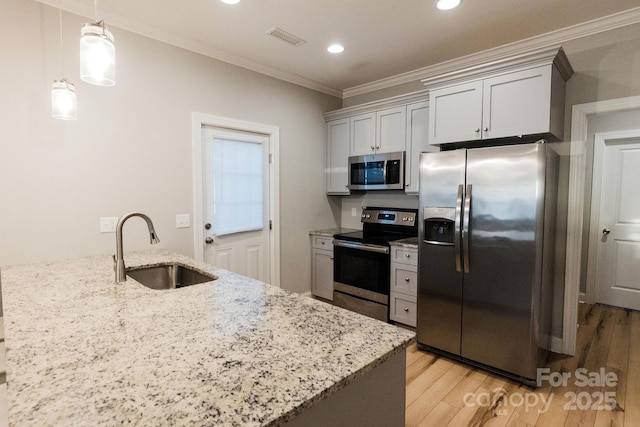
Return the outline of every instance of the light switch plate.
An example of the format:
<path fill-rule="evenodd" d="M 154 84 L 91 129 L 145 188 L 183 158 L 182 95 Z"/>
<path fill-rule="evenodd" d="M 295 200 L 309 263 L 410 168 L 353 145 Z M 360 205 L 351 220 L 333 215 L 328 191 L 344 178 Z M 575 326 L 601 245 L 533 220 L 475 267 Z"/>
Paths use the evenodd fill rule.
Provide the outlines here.
<path fill-rule="evenodd" d="M 190 227 L 190 215 L 188 214 L 177 214 L 176 217 L 176 228 L 186 228 Z"/>
<path fill-rule="evenodd" d="M 100 232 L 103 233 L 114 233 L 116 230 L 117 223 L 118 221 L 118 217 L 100 217 Z"/>

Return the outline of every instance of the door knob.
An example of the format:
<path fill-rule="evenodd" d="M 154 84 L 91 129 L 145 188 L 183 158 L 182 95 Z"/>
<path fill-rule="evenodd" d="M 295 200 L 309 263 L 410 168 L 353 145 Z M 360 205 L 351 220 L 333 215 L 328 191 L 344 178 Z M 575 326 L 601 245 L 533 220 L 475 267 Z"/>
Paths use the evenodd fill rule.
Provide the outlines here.
<path fill-rule="evenodd" d="M 212 237 L 208 237 L 205 239 L 205 243 L 207 244 L 211 244 L 215 241 L 214 240 Z"/>
<path fill-rule="evenodd" d="M 207 230 L 211 229 L 211 225 L 210 223 L 206 223 L 204 226 L 205 229 Z"/>
<path fill-rule="evenodd" d="M 611 231 L 610 229 L 606 228 L 605 227 L 602 231 L 603 235 L 609 235 Z"/>

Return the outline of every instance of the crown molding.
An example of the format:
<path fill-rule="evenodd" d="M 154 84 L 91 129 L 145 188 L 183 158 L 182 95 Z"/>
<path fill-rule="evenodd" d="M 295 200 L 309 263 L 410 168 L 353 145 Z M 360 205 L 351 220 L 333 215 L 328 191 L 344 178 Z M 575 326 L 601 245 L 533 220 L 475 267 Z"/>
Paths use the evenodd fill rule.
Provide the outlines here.
<path fill-rule="evenodd" d="M 374 101 L 324 113 L 325 121 L 328 121 L 345 118 L 360 114 L 376 111 L 384 108 L 388 108 L 421 102 L 428 101 L 429 97 L 429 92 L 426 88 L 422 90 Z"/>
<path fill-rule="evenodd" d="M 558 70 L 565 81 L 569 79 L 573 73 L 573 69 L 570 64 L 563 50 L 559 45 L 554 47 L 524 52 L 497 60 L 454 71 L 423 79 L 421 81 L 426 87 L 430 88 L 447 85 L 454 84 L 471 79 L 476 79 L 509 72 L 527 67 L 532 67 L 555 64 Z"/>
<path fill-rule="evenodd" d="M 342 94 L 343 99 L 376 91 L 399 85 L 418 81 L 428 81 L 442 75 L 456 72 L 462 69 L 479 67 L 485 64 L 504 60 L 512 56 L 521 54 L 528 51 L 537 51 L 554 48 L 568 41 L 635 24 L 640 23 L 640 6 L 626 11 L 610 15 L 590 21 L 501 46 L 415 70 L 387 78 L 345 89 Z"/>

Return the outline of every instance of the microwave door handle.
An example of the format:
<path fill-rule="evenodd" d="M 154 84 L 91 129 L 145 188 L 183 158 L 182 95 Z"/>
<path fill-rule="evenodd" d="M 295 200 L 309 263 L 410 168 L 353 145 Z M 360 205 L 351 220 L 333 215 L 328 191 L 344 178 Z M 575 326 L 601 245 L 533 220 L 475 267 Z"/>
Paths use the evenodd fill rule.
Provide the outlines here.
<path fill-rule="evenodd" d="M 470 237 L 469 233 L 470 223 L 470 217 L 472 194 L 472 185 L 467 185 L 464 208 L 464 217 L 463 222 L 462 237 L 464 260 L 464 272 L 469 273 L 470 266 L 469 265 L 469 243 Z"/>
<path fill-rule="evenodd" d="M 387 174 L 388 160 L 384 160 L 383 167 L 383 183 L 387 183 Z"/>
<path fill-rule="evenodd" d="M 459 185 L 457 195 L 455 212 L 454 235 L 455 260 L 456 272 L 462 272 L 461 259 L 460 240 L 462 207 L 463 193 L 463 185 Z"/>

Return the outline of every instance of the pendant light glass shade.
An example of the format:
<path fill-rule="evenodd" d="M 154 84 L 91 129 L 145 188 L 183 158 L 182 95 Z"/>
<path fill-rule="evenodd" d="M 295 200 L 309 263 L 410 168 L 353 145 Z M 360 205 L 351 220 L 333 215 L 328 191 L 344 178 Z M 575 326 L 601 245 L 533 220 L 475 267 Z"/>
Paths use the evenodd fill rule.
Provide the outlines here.
<path fill-rule="evenodd" d="M 111 86 L 115 85 L 115 52 L 114 39 L 113 35 L 105 25 L 103 21 L 93 23 L 85 23 L 81 29 L 80 50 L 80 76 L 83 81 L 96 85 L 103 86 Z"/>
<path fill-rule="evenodd" d="M 51 94 L 52 108 L 52 117 L 57 119 L 68 120 L 77 120 L 77 103 L 76 99 L 75 86 L 64 79 L 60 81 L 54 81 Z"/>

